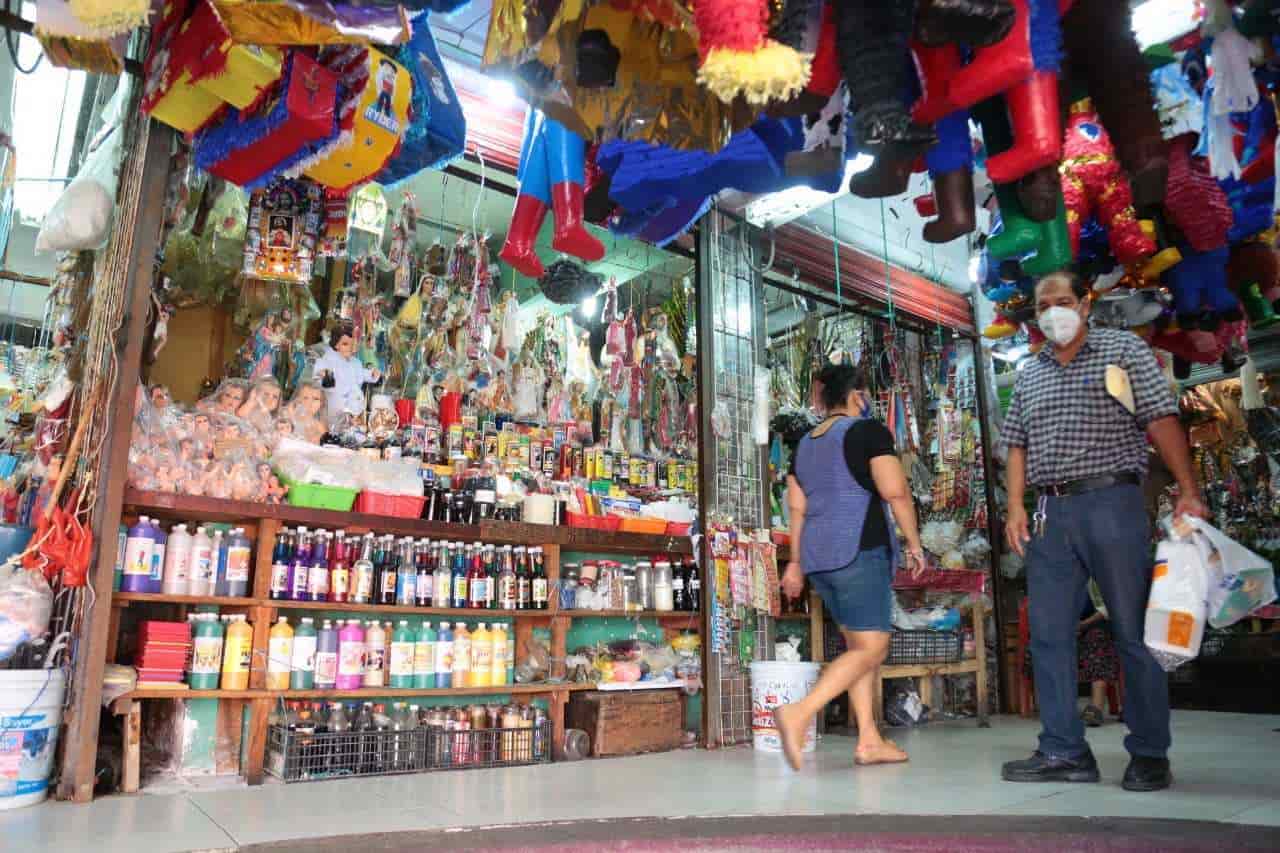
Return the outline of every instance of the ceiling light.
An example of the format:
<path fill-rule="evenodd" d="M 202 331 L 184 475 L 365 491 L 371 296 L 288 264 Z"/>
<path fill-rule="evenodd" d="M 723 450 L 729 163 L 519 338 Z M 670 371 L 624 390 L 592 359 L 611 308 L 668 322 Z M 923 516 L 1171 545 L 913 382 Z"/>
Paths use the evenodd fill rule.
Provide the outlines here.
<path fill-rule="evenodd" d="M 521 100 L 513 84 L 508 79 L 489 77 L 486 83 L 486 95 L 493 105 L 499 108 L 508 108 L 520 104 Z"/>
<path fill-rule="evenodd" d="M 1198 27 L 1203 16 L 1203 8 L 1197 0 L 1147 0 L 1133 8 L 1131 25 L 1141 49 L 1145 50 L 1154 45 L 1173 40 L 1192 31 Z"/>
<path fill-rule="evenodd" d="M 580 306 L 581 315 L 585 318 L 590 318 L 595 312 L 597 308 L 597 301 L 596 296 L 592 295 L 583 300 Z"/>
<path fill-rule="evenodd" d="M 828 193 L 804 186 L 795 187 L 761 196 L 748 203 L 743 212 L 748 222 L 759 227 L 777 227 L 798 218 L 847 194 L 849 182 L 853 176 L 869 169 L 875 160 L 871 155 L 861 152 L 847 162 L 838 192 Z"/>

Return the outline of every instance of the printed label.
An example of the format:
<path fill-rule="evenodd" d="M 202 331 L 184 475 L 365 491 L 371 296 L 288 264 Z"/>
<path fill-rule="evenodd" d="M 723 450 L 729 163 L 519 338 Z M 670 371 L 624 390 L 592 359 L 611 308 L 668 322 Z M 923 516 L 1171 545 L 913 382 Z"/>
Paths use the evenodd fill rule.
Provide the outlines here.
<path fill-rule="evenodd" d="M 212 674 L 218 672 L 222 656 L 223 638 L 214 636 L 198 636 L 194 638 L 191 670 L 192 674 Z"/>
<path fill-rule="evenodd" d="M 324 566 L 314 566 L 310 569 L 308 584 L 310 593 L 313 600 L 321 601 L 328 597 L 329 589 L 329 572 Z"/>
<path fill-rule="evenodd" d="M 250 549 L 243 546 L 229 547 L 227 554 L 226 576 L 227 582 L 247 582 L 249 577 Z"/>
<path fill-rule="evenodd" d="M 288 566 L 282 563 L 274 563 L 272 567 L 271 583 L 270 587 L 272 594 L 278 597 L 284 595 L 287 590 Z"/>
<path fill-rule="evenodd" d="M 534 602 L 543 602 L 547 601 L 548 593 L 547 581 L 543 578 L 535 578 L 532 585 Z"/>
<path fill-rule="evenodd" d="M 338 655 L 334 652 L 317 652 L 315 656 L 316 685 L 332 685 L 336 680 L 338 665 Z"/>
<path fill-rule="evenodd" d="M 314 671 L 316 664 L 316 653 L 317 637 L 300 637 L 295 636 L 293 646 L 291 662 L 292 669 L 296 671 L 309 672 Z"/>
<path fill-rule="evenodd" d="M 1195 621 L 1191 613 L 1180 611 L 1174 611 L 1169 614 L 1167 642 L 1171 645 L 1189 649 Z"/>
<path fill-rule="evenodd" d="M 1168 564 L 1166 560 L 1156 561 L 1153 572 L 1153 579 L 1157 579 L 1165 577 L 1168 573 Z"/>
<path fill-rule="evenodd" d="M 400 676 L 409 677 L 414 674 L 415 664 L 415 653 L 414 644 L 409 642 L 393 642 L 391 649 L 390 674 L 394 677 Z"/>
<path fill-rule="evenodd" d="M 335 600 L 339 600 L 348 595 L 349 589 L 349 571 L 346 569 L 334 569 L 331 574 L 331 592 Z"/>
<path fill-rule="evenodd" d="M 339 652 L 338 671 L 339 675 L 348 676 L 357 676 L 362 674 L 364 670 L 364 657 L 365 649 L 363 643 L 351 642 L 346 642 L 341 644 Z"/>
<path fill-rule="evenodd" d="M 269 639 L 269 647 L 268 670 L 272 672 L 287 672 L 291 668 L 293 645 L 293 637 L 277 637 Z"/>
<path fill-rule="evenodd" d="M 304 595 L 308 593 L 309 587 L 309 568 L 300 564 L 293 567 L 293 581 L 291 595 L 294 599 L 300 599 Z"/>
<path fill-rule="evenodd" d="M 143 576 L 150 577 L 151 573 L 151 556 L 152 544 L 150 540 L 135 539 L 127 541 L 123 572 L 127 575 Z"/>
<path fill-rule="evenodd" d="M 414 648 L 413 671 L 417 674 L 433 674 L 435 670 L 435 642 L 417 642 Z"/>
<path fill-rule="evenodd" d="M 451 673 L 453 666 L 453 642 L 438 642 L 436 653 L 436 673 Z"/>

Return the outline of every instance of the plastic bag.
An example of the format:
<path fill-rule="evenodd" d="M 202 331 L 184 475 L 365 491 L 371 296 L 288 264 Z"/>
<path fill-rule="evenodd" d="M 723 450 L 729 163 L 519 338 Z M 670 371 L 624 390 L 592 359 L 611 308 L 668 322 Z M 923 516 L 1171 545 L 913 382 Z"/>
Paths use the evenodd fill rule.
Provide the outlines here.
<path fill-rule="evenodd" d="M 1190 541 L 1167 539 L 1158 544 L 1152 584 L 1145 619 L 1144 642 L 1155 658 L 1167 672 L 1198 656 L 1206 621 L 1207 605 L 1208 572 L 1198 547 Z"/>
<path fill-rule="evenodd" d="M 1195 530 L 1191 537 L 1199 551 L 1208 574 L 1207 603 L 1207 621 L 1213 628 L 1225 628 L 1241 620 L 1254 611 L 1275 601 L 1277 596 L 1273 566 L 1271 562 L 1240 545 L 1201 519 L 1186 519 Z"/>
<path fill-rule="evenodd" d="M 16 561 L 0 568 L 0 662 L 11 658 L 22 644 L 47 633 L 52 609 L 53 594 L 48 582 L 40 572 L 24 570 Z"/>

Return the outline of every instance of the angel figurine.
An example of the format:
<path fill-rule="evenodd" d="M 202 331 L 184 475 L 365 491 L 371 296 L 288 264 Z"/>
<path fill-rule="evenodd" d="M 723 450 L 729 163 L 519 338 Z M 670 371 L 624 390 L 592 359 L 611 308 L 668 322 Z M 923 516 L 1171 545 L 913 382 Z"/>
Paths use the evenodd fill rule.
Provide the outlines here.
<path fill-rule="evenodd" d="M 493 356 L 504 363 L 511 353 L 519 344 L 519 304 L 514 290 L 508 290 L 503 292 L 490 317 L 493 336 Z"/>
<path fill-rule="evenodd" d="M 530 352 L 526 351 L 521 363 L 516 367 L 514 377 L 514 405 L 516 417 L 521 420 L 536 420 L 543 415 L 543 384 L 544 380 L 541 369 L 536 365 Z"/>
<path fill-rule="evenodd" d="M 287 342 L 287 329 L 291 319 L 291 313 L 287 308 L 279 312 L 269 311 L 264 314 L 258 326 L 239 350 L 242 374 L 248 379 L 252 381 L 273 375 L 281 348 Z"/>

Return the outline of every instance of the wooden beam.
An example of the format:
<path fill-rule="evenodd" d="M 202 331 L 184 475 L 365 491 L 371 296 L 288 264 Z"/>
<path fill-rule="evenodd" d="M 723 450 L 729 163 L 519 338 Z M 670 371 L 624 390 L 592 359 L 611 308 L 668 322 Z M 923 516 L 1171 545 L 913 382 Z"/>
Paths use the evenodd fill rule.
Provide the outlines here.
<path fill-rule="evenodd" d="M 156 122 L 144 126 L 147 136 L 139 196 L 139 206 L 129 262 L 129 297 L 117 346 L 117 381 L 106 403 L 108 414 L 98 493 L 93 512 L 93 532 L 98 548 L 89 579 L 96 594 L 84 617 L 76 660 L 61 776 L 57 796 L 83 803 L 92 800 L 101 707 L 102 683 L 107 651 L 117 539 L 126 481 L 136 385 L 140 372 L 150 304 L 156 253 L 159 245 L 169 169 L 172 131 Z"/>

